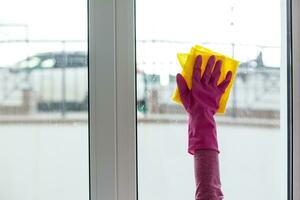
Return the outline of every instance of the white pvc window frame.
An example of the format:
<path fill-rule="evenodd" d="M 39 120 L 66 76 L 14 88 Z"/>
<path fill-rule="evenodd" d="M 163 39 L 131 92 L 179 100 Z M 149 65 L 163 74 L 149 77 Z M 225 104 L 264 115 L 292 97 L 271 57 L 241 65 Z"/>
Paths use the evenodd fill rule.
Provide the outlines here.
<path fill-rule="evenodd" d="M 290 193 L 292 193 L 291 199 L 296 200 L 300 200 L 300 0 L 291 0 L 289 7 L 290 13 L 289 17 L 290 22 L 289 35 L 291 45 L 290 49 L 291 51 L 290 56 L 291 72 L 290 70 L 291 83 L 290 106 L 291 104 L 290 121 L 290 153 L 290 157 L 289 161 L 290 165 L 289 169 L 290 173 Z"/>
<path fill-rule="evenodd" d="M 136 135 L 135 60 L 135 0 L 89 0 L 89 71 L 90 147 L 90 200 L 137 200 L 137 168 Z M 300 89 L 300 66 L 296 65 L 300 63 L 300 19 L 300 0 L 283 0 L 283 15 L 287 16 L 286 25 L 287 29 L 282 31 L 287 35 L 287 40 L 283 42 L 283 54 L 287 54 L 287 60 L 283 59 L 287 67 L 281 74 L 288 74 L 287 78 L 280 79 L 287 82 L 287 88 L 282 88 L 282 106 L 287 106 L 288 113 L 281 115 L 283 128 L 288 131 L 288 138 L 283 140 L 289 153 L 285 158 L 289 162 L 283 165 L 287 172 L 281 177 L 288 179 L 283 181 L 284 192 L 282 198 L 288 196 L 287 200 L 300 200 Z"/>
<path fill-rule="evenodd" d="M 89 69 L 90 135 L 90 200 L 137 200 L 136 177 L 136 134 L 135 89 L 135 33 L 134 0 L 89 0 Z"/>

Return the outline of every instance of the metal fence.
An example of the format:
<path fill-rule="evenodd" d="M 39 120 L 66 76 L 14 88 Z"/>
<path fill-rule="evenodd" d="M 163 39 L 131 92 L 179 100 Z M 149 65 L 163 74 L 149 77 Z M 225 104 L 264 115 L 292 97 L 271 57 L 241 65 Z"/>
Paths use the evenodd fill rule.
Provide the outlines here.
<path fill-rule="evenodd" d="M 4 40 L 0 42 L 0 52 L 8 58 L 0 61 L 0 78 L 1 82 L 0 99 L 0 114 L 30 114 L 40 112 L 61 112 L 63 116 L 69 111 L 87 111 L 88 97 L 87 51 L 87 42 L 79 40 Z"/>
<path fill-rule="evenodd" d="M 73 52 L 87 52 L 87 41 L 77 40 L 11 40 L 0 40 L 0 53 L 5 56 L 0 62 L 0 114 L 27 114 L 41 112 L 60 112 L 64 115 L 68 112 L 86 112 L 88 101 L 88 81 L 87 66 L 70 68 L 66 65 L 52 70 L 48 68 L 40 70 L 24 70 L 17 73 L 15 69 L 17 61 L 25 61 L 29 64 L 31 58 L 42 53 L 57 53 L 63 55 Z M 280 110 L 280 47 L 240 44 L 198 43 L 213 49 L 234 57 L 241 62 L 228 104 L 227 115 L 234 116 L 260 116 L 268 118 L 278 118 Z M 175 55 L 180 52 L 188 52 L 190 47 L 196 42 L 183 42 L 159 40 L 139 40 L 137 44 L 137 76 L 142 75 L 142 80 L 138 79 L 137 86 L 138 98 L 138 109 L 143 112 L 152 113 L 183 113 L 181 107 L 173 103 L 170 98 L 175 87 L 175 74 L 181 71 Z"/>

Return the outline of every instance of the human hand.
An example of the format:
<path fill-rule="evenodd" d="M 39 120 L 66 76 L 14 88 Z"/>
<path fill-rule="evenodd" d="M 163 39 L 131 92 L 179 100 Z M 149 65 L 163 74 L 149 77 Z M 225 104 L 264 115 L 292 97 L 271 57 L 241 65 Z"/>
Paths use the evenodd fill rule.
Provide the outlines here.
<path fill-rule="evenodd" d="M 228 72 L 224 81 L 222 81 L 219 85 L 217 84 L 220 77 L 221 71 L 222 62 L 218 60 L 215 64 L 215 56 L 211 56 L 208 61 L 204 72 L 201 78 L 201 73 L 202 57 L 198 56 L 195 62 L 192 79 L 192 85 L 191 89 L 189 89 L 185 80 L 181 74 L 177 74 L 176 79 L 181 100 L 182 104 L 189 115 L 189 152 L 193 155 L 195 150 L 202 149 L 209 149 L 219 151 L 218 148 L 216 132 L 216 126 L 215 121 L 213 116 L 217 111 L 219 107 L 219 102 L 222 95 L 225 91 L 229 84 L 232 76 L 232 72 Z"/>
<path fill-rule="evenodd" d="M 232 71 L 228 72 L 224 81 L 217 85 L 217 83 L 220 77 L 221 71 L 222 61 L 218 60 L 215 64 L 215 57 L 211 56 L 208 61 L 204 72 L 201 78 L 201 73 L 202 57 L 198 56 L 196 59 L 193 72 L 192 81 L 192 87 L 190 91 L 185 80 L 181 74 L 177 74 L 176 78 L 180 96 L 183 105 L 188 113 L 193 114 L 193 111 L 197 110 L 197 108 L 208 109 L 214 114 L 215 114 L 219 107 L 219 102 L 222 95 L 225 91 L 229 84 L 232 76 Z M 216 66 L 212 72 L 214 64 Z"/>

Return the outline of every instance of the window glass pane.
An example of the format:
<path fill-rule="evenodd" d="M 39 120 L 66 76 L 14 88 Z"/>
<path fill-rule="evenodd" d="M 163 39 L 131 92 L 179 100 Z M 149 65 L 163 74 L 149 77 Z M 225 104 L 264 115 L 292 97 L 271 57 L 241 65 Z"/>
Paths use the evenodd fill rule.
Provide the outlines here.
<path fill-rule="evenodd" d="M 286 82 L 280 82 L 280 77 L 287 74 L 281 74 L 281 69 L 287 67 L 283 61 L 287 58 L 282 46 L 286 38 L 284 8 L 285 1 L 275 0 L 248 0 L 244 1 L 228 0 L 221 1 L 191 0 L 136 0 L 137 65 L 137 110 L 138 124 L 137 128 L 138 146 L 138 168 L 139 200 L 170 200 L 194 199 L 195 189 L 193 162 L 193 157 L 187 153 L 187 116 L 182 107 L 172 102 L 171 97 L 176 86 L 175 75 L 182 70 L 175 54 L 189 52 L 191 47 L 198 44 L 234 58 L 240 61 L 235 81 L 229 99 L 225 115 L 216 115 L 220 152 L 220 167 L 222 187 L 225 199 L 236 200 L 263 200 L 267 199 L 280 200 L 285 186 L 285 172 L 282 164 L 287 162 L 281 155 L 286 154 L 286 149 L 282 148 L 282 138 L 286 136 L 285 130 L 280 128 L 280 112 L 286 112 L 284 105 L 280 104 L 280 91 L 281 85 L 286 86 Z"/>
<path fill-rule="evenodd" d="M 0 12 L 1 23 L 0 28 L 0 123 L 0 189 L 0 199 L 11 200 L 64 200 L 68 199 L 77 200 L 89 200 L 88 127 L 88 89 L 87 42 L 87 0 L 11 0 L 9 1 L 1 1 Z"/>

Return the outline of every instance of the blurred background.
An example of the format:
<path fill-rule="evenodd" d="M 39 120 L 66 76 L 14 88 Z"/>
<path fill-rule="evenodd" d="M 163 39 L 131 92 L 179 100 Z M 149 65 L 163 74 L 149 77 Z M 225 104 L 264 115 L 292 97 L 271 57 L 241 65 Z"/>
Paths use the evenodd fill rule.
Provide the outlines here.
<path fill-rule="evenodd" d="M 158 1 L 136 0 L 136 9 L 137 41 L 136 45 L 137 93 L 137 110 L 138 124 L 137 128 L 138 146 L 138 186 L 140 200 L 189 199 L 194 199 L 195 187 L 193 165 L 193 157 L 187 153 L 187 116 L 182 106 L 176 104 L 170 99 L 176 86 L 175 78 L 176 74 L 181 72 L 181 68 L 177 59 L 177 53 L 188 53 L 191 47 L 198 44 L 239 60 L 240 63 L 227 105 L 226 114 L 216 116 L 218 131 L 218 138 L 220 149 L 220 166 L 222 187 L 226 199 L 235 200 L 263 200 L 267 199 L 278 200 L 286 199 L 285 143 L 287 137 L 285 129 L 281 125 L 286 112 L 285 97 L 286 79 L 286 53 L 284 49 L 286 33 L 285 28 L 285 0 L 245 0 L 241 1 L 233 0 L 213 0 L 209 1 L 201 0 L 170 0 Z"/>
<path fill-rule="evenodd" d="M 136 71 L 138 169 L 139 200 L 193 199 L 194 186 L 192 157 L 187 154 L 187 119 L 184 109 L 170 100 L 175 87 L 175 77 L 181 70 L 176 57 L 177 53 L 187 53 L 193 45 L 199 44 L 241 61 L 228 103 L 225 115 L 217 116 L 218 134 L 221 151 L 220 158 L 223 189 L 226 199 L 263 200 L 268 199 L 279 200 L 284 192 L 282 184 L 285 158 L 281 156 L 287 152 L 282 145 L 282 140 L 287 134 L 280 126 L 280 117 L 285 108 L 281 103 L 282 95 L 281 89 L 287 85 L 282 80 L 285 56 L 282 52 L 285 34 L 283 8 L 284 0 L 221 0 L 162 0 L 136 0 L 136 67 Z M 87 1 L 81 0 L 11 0 L 1 1 L 0 12 L 0 180 L 0 199 L 11 200 L 71 199 L 76 200 L 89 199 L 88 142 L 88 73 L 87 50 Z"/>
<path fill-rule="evenodd" d="M 78 200 L 89 199 L 89 170 L 88 137 L 88 100 L 87 31 L 87 1 L 81 0 L 28 0 L 24 1 L 13 0 L 11 1 L 0 1 L 0 121 L 0 199 L 7 200 L 40 200 L 67 199 Z"/>

